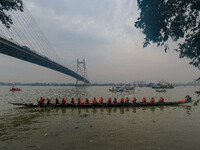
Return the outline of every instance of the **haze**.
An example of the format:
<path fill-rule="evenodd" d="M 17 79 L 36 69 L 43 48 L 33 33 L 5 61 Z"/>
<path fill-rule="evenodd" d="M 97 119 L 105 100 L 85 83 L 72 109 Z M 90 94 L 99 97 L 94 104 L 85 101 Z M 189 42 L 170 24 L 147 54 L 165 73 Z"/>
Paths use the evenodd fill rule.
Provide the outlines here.
<path fill-rule="evenodd" d="M 77 58 L 86 59 L 87 70 L 88 76 L 90 81 L 99 83 L 112 82 L 116 83 L 123 82 L 130 82 L 139 80 L 156 82 L 160 80 L 163 80 L 171 82 L 184 82 L 192 81 L 200 76 L 200 71 L 196 68 L 188 64 L 189 60 L 185 59 L 179 59 L 178 54 L 172 50 L 176 45 L 171 42 L 170 46 L 171 48 L 166 54 L 162 48 L 158 48 L 153 44 L 147 48 L 143 48 L 144 35 L 133 26 L 138 16 L 137 1 L 129 0 L 58 0 L 60 1 L 52 0 L 23 0 L 26 6 L 34 17 L 64 65 L 69 66 L 74 65 Z M 52 70 L 0 54 L 0 67 L 1 71 L 0 78 L 0 82 L 41 82 L 74 83 L 75 79 Z"/>

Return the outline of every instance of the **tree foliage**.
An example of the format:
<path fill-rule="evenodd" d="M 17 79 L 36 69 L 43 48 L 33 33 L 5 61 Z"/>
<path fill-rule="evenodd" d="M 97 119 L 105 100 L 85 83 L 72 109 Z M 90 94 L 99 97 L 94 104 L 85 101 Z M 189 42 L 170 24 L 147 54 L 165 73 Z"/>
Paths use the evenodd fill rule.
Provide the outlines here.
<path fill-rule="evenodd" d="M 137 0 L 138 4 L 138 7 L 140 11 L 140 15 L 135 23 L 135 27 L 141 29 L 143 34 L 145 35 L 144 47 L 148 46 L 152 42 L 157 44 L 157 46 L 163 46 L 165 51 L 169 49 L 168 45 L 168 41 L 170 38 L 177 43 L 178 48 L 174 50 L 180 52 L 180 58 L 186 57 L 190 59 L 190 63 L 199 69 L 200 69 L 200 0 Z"/>
<path fill-rule="evenodd" d="M 23 11 L 23 4 L 22 0 L 0 0 L 0 20 L 2 23 L 3 24 L 8 28 L 10 28 L 10 25 L 14 23 L 13 22 L 12 19 L 10 15 L 6 14 L 6 11 L 16 10 Z"/>

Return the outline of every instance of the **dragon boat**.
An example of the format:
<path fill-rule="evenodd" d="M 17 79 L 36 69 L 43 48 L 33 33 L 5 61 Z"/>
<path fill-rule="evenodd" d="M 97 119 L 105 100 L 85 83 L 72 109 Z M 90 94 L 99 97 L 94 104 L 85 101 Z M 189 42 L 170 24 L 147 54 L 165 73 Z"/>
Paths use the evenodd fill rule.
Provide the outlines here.
<path fill-rule="evenodd" d="M 58 104 L 52 103 L 48 105 L 46 104 L 39 105 L 41 104 L 27 103 L 15 103 L 11 102 L 10 104 L 21 106 L 28 107 L 74 107 L 78 108 L 78 107 L 80 108 L 85 107 L 89 108 L 98 107 L 140 107 L 157 106 L 175 106 L 188 103 L 190 103 L 193 101 L 186 102 L 188 101 L 184 102 L 179 101 L 175 102 L 166 102 L 160 103 L 162 102 L 148 103 L 150 102 L 144 103 L 139 102 L 135 103 L 122 103 L 124 104 L 116 103 L 117 104 L 112 103 L 110 104 L 106 103 L 102 103 L 92 104 L 93 103 L 87 104 L 72 104 L 68 103 L 64 104 Z"/>

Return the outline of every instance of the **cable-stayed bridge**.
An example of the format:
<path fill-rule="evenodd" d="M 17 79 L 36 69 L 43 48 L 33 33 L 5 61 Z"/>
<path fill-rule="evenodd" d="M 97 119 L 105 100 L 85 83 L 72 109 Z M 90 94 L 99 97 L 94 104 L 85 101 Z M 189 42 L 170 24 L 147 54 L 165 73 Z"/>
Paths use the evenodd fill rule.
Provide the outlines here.
<path fill-rule="evenodd" d="M 61 64 L 59 57 L 58 57 L 48 41 L 40 29 L 37 23 L 31 14 L 25 6 L 23 12 L 12 11 L 6 12 L 12 17 L 13 21 L 13 23 L 9 29 L 7 29 L 0 21 L 0 53 L 13 57 L 32 63 L 48 68 L 52 69 L 70 76 L 74 78 L 78 81 L 82 81 L 85 83 L 90 83 L 86 76 L 81 75 L 69 68 Z"/>

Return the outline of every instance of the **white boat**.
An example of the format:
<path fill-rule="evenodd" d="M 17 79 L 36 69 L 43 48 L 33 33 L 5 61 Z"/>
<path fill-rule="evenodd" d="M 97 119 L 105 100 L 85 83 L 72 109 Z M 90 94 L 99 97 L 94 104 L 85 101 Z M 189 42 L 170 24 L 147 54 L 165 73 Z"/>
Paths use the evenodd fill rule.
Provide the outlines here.
<path fill-rule="evenodd" d="M 135 90 L 135 86 L 126 85 L 124 86 L 113 86 L 109 88 L 109 91 L 124 91 Z"/>
<path fill-rule="evenodd" d="M 124 88 L 126 90 L 135 90 L 135 86 L 131 85 L 133 86 L 129 85 L 125 85 Z"/>
<path fill-rule="evenodd" d="M 120 86 L 113 86 L 109 88 L 109 91 L 124 91 L 124 87 Z"/>

